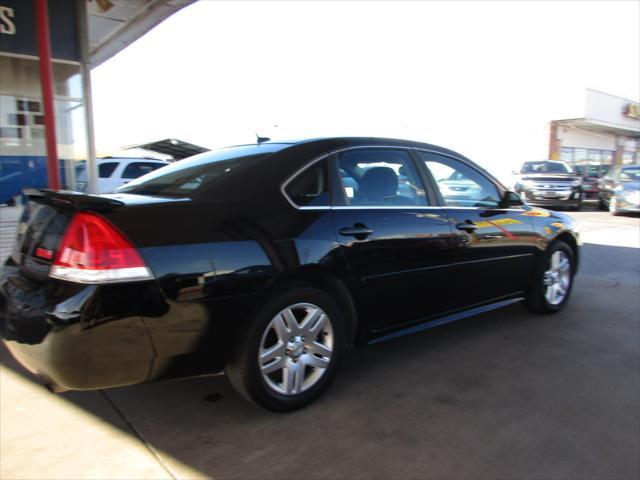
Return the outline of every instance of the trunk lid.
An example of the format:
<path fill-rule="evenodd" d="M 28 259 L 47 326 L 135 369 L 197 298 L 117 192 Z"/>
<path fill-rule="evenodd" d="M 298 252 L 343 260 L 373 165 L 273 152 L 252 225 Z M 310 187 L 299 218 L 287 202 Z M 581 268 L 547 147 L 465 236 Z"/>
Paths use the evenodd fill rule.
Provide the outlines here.
<path fill-rule="evenodd" d="M 29 198 L 20 220 L 13 250 L 7 262 L 32 279 L 38 281 L 45 281 L 48 277 L 50 269 L 64 235 L 71 219 L 76 212 L 94 212 L 99 214 L 131 206 L 153 203 L 175 202 L 176 199 L 117 194 L 107 195 L 91 195 L 78 192 L 56 191 L 45 189 L 29 189 L 24 191 Z"/>

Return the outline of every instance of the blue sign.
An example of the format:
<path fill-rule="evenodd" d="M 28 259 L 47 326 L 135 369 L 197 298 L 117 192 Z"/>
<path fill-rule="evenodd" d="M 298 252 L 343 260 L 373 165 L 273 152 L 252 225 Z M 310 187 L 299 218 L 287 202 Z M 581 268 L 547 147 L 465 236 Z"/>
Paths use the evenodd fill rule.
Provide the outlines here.
<path fill-rule="evenodd" d="M 38 56 L 34 0 L 0 0 L 0 52 Z M 78 16 L 76 0 L 49 0 L 48 5 L 52 58 L 56 59 L 80 61 L 80 51 L 78 37 Z"/>

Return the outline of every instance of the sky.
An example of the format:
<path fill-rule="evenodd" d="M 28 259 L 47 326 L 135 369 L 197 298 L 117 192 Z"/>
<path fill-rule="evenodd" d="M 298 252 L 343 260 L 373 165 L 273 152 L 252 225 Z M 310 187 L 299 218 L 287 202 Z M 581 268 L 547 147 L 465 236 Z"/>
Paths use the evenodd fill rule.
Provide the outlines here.
<path fill-rule="evenodd" d="M 413 139 L 452 148 L 499 175 L 526 161 L 547 157 L 549 120 L 583 117 L 586 87 L 637 100 L 640 96 L 640 1 L 277 1 L 232 1 L 202 0 L 180 11 L 92 72 L 97 154 L 111 152 L 123 146 L 173 137 L 211 148 L 255 141 L 255 132 L 277 140 L 332 135 L 380 136 Z"/>

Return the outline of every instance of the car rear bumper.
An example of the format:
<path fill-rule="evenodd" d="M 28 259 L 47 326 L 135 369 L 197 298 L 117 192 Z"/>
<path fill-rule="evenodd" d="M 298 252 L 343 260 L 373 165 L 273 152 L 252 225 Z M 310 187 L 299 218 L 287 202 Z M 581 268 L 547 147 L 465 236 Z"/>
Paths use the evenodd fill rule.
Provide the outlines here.
<path fill-rule="evenodd" d="M 153 369 L 154 360 L 151 346 L 146 335 L 137 324 L 129 324 L 128 328 L 133 329 L 130 333 L 124 328 L 112 328 L 111 344 L 104 341 L 105 332 L 101 330 L 97 335 L 90 331 L 85 331 L 77 324 L 56 332 L 50 332 L 41 343 L 31 345 L 12 340 L 4 340 L 8 349 L 20 364 L 39 377 L 55 391 L 76 390 L 87 390 L 135 384 L 148 380 Z M 137 334 L 143 334 L 138 337 L 133 337 Z"/>
<path fill-rule="evenodd" d="M 31 291 L 10 281 L 4 281 L 0 289 L 0 334 L 8 349 L 20 364 L 41 378 L 56 391 L 100 389 L 141 383 L 164 375 L 176 361 L 192 354 L 199 346 L 208 326 L 208 317 L 203 307 L 194 304 L 168 305 L 160 295 L 154 282 L 139 282 L 135 284 L 102 286 L 82 286 L 60 281 L 56 289 L 67 289 L 64 293 L 53 298 L 51 285 Z M 215 357 L 215 353 L 209 350 L 209 357 Z"/>

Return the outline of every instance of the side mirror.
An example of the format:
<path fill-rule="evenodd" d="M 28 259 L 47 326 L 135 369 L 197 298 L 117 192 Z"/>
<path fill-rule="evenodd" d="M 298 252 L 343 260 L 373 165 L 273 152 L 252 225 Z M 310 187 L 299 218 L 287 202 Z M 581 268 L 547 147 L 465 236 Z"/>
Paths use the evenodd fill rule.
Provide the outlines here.
<path fill-rule="evenodd" d="M 518 193 L 511 191 L 507 191 L 504 195 L 502 201 L 502 208 L 516 207 L 523 206 L 524 203 L 521 197 Z"/>

